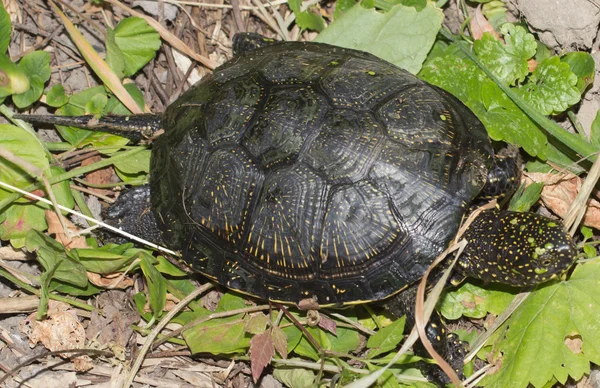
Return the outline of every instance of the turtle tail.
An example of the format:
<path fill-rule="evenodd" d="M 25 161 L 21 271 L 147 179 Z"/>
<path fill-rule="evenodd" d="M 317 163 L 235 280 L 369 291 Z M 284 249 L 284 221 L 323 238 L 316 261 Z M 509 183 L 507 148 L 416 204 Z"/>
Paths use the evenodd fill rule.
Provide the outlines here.
<path fill-rule="evenodd" d="M 141 114 L 125 116 L 123 115 L 107 115 L 100 117 L 91 115 L 75 116 L 41 115 L 23 115 L 17 114 L 12 117 L 36 124 L 49 124 L 69 126 L 96 131 L 106 132 L 116 134 L 130 139 L 137 142 L 143 139 L 151 139 L 157 136 L 161 128 L 162 120 L 162 116 L 154 114 Z"/>

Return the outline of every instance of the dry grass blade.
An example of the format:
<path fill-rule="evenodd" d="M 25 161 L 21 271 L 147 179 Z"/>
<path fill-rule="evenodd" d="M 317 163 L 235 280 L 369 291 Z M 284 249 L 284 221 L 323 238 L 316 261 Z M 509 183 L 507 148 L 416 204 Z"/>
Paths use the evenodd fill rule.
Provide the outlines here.
<path fill-rule="evenodd" d="M 530 292 L 522 292 L 515 296 L 515 297 L 509 306 L 501 315 L 497 317 L 493 324 L 483 333 L 476 339 L 469 353 L 465 357 L 465 362 L 470 361 L 478 352 L 484 345 L 489 337 L 507 320 L 521 303 L 526 299 Z"/>
<path fill-rule="evenodd" d="M 464 233 L 476 217 L 483 211 L 495 207 L 496 202 L 492 201 L 484 206 L 480 207 L 469 216 L 458 232 L 453 242 L 430 266 L 422 278 L 418 288 L 415 309 L 415 327 L 418 332 L 423 345 L 442 370 L 447 374 L 455 386 L 461 386 L 460 380 L 455 372 L 449 364 L 437 353 L 428 339 L 425 332 L 425 326 L 434 308 L 445 285 L 453 267 L 466 245 L 466 241 L 459 241 Z M 444 272 L 442 276 L 431 291 L 426 304 L 424 300 L 428 276 L 437 265 L 444 260 L 446 255 L 458 249 L 456 257 L 448 268 Z"/>
<path fill-rule="evenodd" d="M 581 188 L 564 219 L 565 227 L 570 233 L 572 237 L 575 233 L 579 225 L 585 214 L 589 197 L 597 182 L 600 176 L 600 158 L 596 158 Z"/>
<path fill-rule="evenodd" d="M 96 74 L 103 82 L 128 109 L 134 114 L 144 113 L 138 106 L 122 84 L 120 80 L 108 65 L 99 55 L 60 9 L 50 0 L 49 3 L 53 9 L 62 21 L 71 38 L 88 64 Z"/>
<path fill-rule="evenodd" d="M 146 354 L 150 349 L 154 340 L 160 332 L 170 321 L 177 314 L 193 300 L 214 286 L 210 283 L 208 283 L 195 290 L 178 303 L 156 326 L 149 335 L 145 338 L 145 342 L 143 346 L 140 350 L 137 357 L 128 374 L 125 382 L 123 386 L 128 387 L 132 386 L 133 382 L 138 371 L 141 366 Z"/>
<path fill-rule="evenodd" d="M 133 16 L 142 18 L 158 32 L 162 38 L 169 43 L 172 47 L 193 59 L 201 63 L 208 68 L 212 70 L 218 66 L 216 62 L 206 57 L 196 53 L 191 49 L 182 41 L 166 29 L 158 22 L 154 19 L 148 16 L 138 12 L 128 7 L 117 0 L 107 0 L 105 1 L 126 11 Z"/>

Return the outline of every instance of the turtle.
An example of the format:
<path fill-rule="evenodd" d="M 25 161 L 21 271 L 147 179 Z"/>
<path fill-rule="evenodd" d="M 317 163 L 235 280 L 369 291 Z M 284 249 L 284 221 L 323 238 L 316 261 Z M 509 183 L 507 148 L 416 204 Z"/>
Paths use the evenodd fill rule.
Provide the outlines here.
<path fill-rule="evenodd" d="M 160 129 L 165 132 L 153 140 L 149 187 L 123 195 L 125 206 L 113 206 L 112 218 L 133 221 L 146 207 L 143 235 L 150 230 L 170 248 L 180 251 L 184 261 L 212 280 L 232 290 L 275 302 L 296 303 L 309 298 L 322 307 L 336 307 L 377 301 L 403 307 L 414 297 L 409 291 L 455 236 L 463 217 L 483 198 L 508 196 L 518 184 L 519 166 L 514 158 L 497 155 L 482 123 L 462 102 L 449 93 L 369 53 L 315 42 L 278 42 L 253 34 L 237 34 L 233 41 L 234 57 L 177 98 L 163 114 L 122 117 L 94 117 L 20 116 L 31 121 L 57 123 L 122 133 L 130 137 L 151 137 Z M 558 221 L 533 213 L 519 213 L 496 209 L 482 212 L 463 235 L 468 242 L 455 268 L 457 275 L 518 286 L 535 285 L 560 276 L 574 263 L 575 245 Z M 440 331 L 444 326 L 433 324 L 427 330 L 439 353 L 448 355 L 450 346 Z"/>

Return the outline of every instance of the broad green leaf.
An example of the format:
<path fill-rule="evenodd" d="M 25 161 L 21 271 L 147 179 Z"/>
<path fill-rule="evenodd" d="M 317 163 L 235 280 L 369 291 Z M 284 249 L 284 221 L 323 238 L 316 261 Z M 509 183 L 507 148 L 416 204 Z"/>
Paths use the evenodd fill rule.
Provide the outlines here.
<path fill-rule="evenodd" d="M 301 12 L 302 0 L 288 0 L 288 5 L 293 12 L 296 13 Z"/>
<path fill-rule="evenodd" d="M 309 358 L 315 361 L 320 359 L 320 355 L 317 349 L 310 340 L 308 340 L 304 334 L 298 344 L 294 349 L 294 353 L 300 356 Z M 308 333 L 310 333 L 314 339 L 319 345 L 323 349 L 331 349 L 331 345 L 330 338 L 325 331 L 319 328 L 311 327 L 305 327 Z"/>
<path fill-rule="evenodd" d="M 595 68 L 595 62 L 593 58 L 589 53 L 583 52 L 571 52 L 560 58 L 562 62 L 569 64 L 571 70 L 577 77 L 577 87 L 582 95 L 588 87 L 588 86 L 592 84 L 594 80 Z"/>
<path fill-rule="evenodd" d="M 325 24 L 321 16 L 318 15 L 309 11 L 304 11 L 296 14 L 296 23 L 301 29 L 306 30 L 311 30 L 315 31 L 320 32 L 325 28 Z"/>
<path fill-rule="evenodd" d="M 393 6 L 389 12 L 381 13 L 373 9 L 366 9 L 358 4 L 349 9 L 341 16 L 328 26 L 315 40 L 316 41 L 369 52 L 396 65 L 405 69 L 414 74 L 418 73 L 425 59 L 435 40 L 443 19 L 443 13 L 429 1 L 426 7 L 419 13 L 415 8 L 402 5 Z M 378 38 L 373 40 L 374 35 Z"/>
<path fill-rule="evenodd" d="M 25 246 L 28 251 L 37 253 L 37 259 L 46 271 L 54 270 L 52 278 L 81 288 L 85 288 L 88 282 L 87 275 L 84 267 L 79 262 L 75 253 L 66 251 L 64 247 L 51 238 L 38 231 L 32 231 L 27 234 Z"/>
<path fill-rule="evenodd" d="M 65 92 L 64 87 L 60 84 L 56 84 L 47 92 L 46 97 L 46 103 L 50 106 L 58 108 L 68 103 L 69 99 Z"/>
<path fill-rule="evenodd" d="M 499 78 L 507 85 L 514 84 L 515 81 L 522 82 L 529 73 L 527 61 L 535 55 L 537 45 L 533 36 L 522 27 L 508 23 L 503 25 L 501 29 L 505 42 L 505 44 L 488 32 L 484 33 L 481 40 L 476 40 L 474 44 L 475 51 L 483 63 Z"/>
<path fill-rule="evenodd" d="M 115 33 L 113 29 L 109 28 L 108 27 L 106 37 L 106 61 L 108 65 L 114 72 L 118 77 L 122 79 L 124 74 L 125 66 L 125 59 L 123 54 L 121 50 L 118 46 L 115 40 Z"/>
<path fill-rule="evenodd" d="M 526 100 L 530 105 L 542 113 L 546 115 L 559 113 L 564 111 L 570 106 L 580 101 L 580 94 L 577 85 L 578 80 L 576 75 L 572 72 L 568 64 L 560 61 L 559 57 L 551 57 L 542 61 L 531 75 L 528 82 L 521 88 L 517 90 L 522 98 Z"/>
<path fill-rule="evenodd" d="M 140 251 L 141 257 L 140 266 L 144 275 L 148 289 L 149 303 L 153 313 L 154 318 L 158 318 L 164 309 L 166 301 L 166 285 L 165 280 L 154 266 L 153 263 L 154 258 L 150 254 Z"/>
<path fill-rule="evenodd" d="M 86 104 L 85 109 L 86 113 L 94 115 L 101 115 L 108 101 L 108 98 L 106 94 L 100 93 L 102 94 L 97 94 L 92 97 Z"/>
<path fill-rule="evenodd" d="M 393 349 L 401 342 L 404 337 L 404 329 L 406 317 L 401 318 L 396 320 L 389 325 L 381 329 L 374 335 L 370 337 L 367 343 L 367 348 L 371 349 L 368 354 L 368 358 L 372 359 L 381 354 L 388 352 Z"/>
<path fill-rule="evenodd" d="M 37 230 L 42 231 L 47 229 L 47 223 L 45 218 L 45 214 L 43 209 L 32 204 L 26 204 L 16 203 L 7 208 L 0 217 L 1 222 L 0 227 L 0 240 L 10 240 L 12 246 L 16 248 L 22 248 L 25 244 L 25 239 L 28 233 L 33 230 Z"/>
<path fill-rule="evenodd" d="M 245 326 L 244 328 L 246 332 L 253 334 L 257 334 L 262 333 L 266 330 L 269 320 L 267 316 L 262 312 L 258 312 L 251 315 L 245 321 Z"/>
<path fill-rule="evenodd" d="M 292 388 L 311 388 L 315 387 L 315 377 L 314 372 L 310 371 L 311 370 L 296 368 L 292 369 L 284 368 L 275 368 L 273 375 L 276 379 L 287 387 Z"/>
<path fill-rule="evenodd" d="M 162 273 L 170 276 L 179 277 L 187 276 L 189 274 L 182 270 L 173 264 L 169 261 L 163 256 L 157 256 L 157 263 L 155 266 L 158 271 Z M 193 286 L 189 291 L 193 290 Z"/>
<path fill-rule="evenodd" d="M 60 281 L 55 279 L 52 279 L 49 285 L 49 290 L 73 296 L 88 296 L 95 295 L 102 291 L 102 289 L 98 288 L 88 281 L 86 287 L 77 287 L 73 285 L 66 283 Z"/>
<path fill-rule="evenodd" d="M 10 41 L 12 26 L 9 14 L 7 12 L 4 7 L 3 2 L 0 1 L 0 54 L 6 54 Z"/>
<path fill-rule="evenodd" d="M 439 56 L 426 63 L 419 75 L 427 81 L 441 87 L 456 96 L 472 110 L 483 123 L 492 139 L 519 145 L 530 155 L 545 159 L 547 139 L 541 129 L 536 125 L 472 62 L 451 54 L 454 49 L 451 44 L 447 50 L 447 55 Z"/>
<path fill-rule="evenodd" d="M 146 64 L 154 58 L 156 52 L 160 47 L 161 42 L 159 34 L 142 18 L 134 17 L 129 17 L 121 21 L 116 27 L 114 31 L 114 41 L 122 53 L 124 61 L 124 69 L 123 74 L 128 77 L 134 74 Z"/>
<path fill-rule="evenodd" d="M 9 151 L 14 155 L 29 162 L 39 168 L 45 173 L 49 173 L 49 163 L 45 155 L 45 151 L 38 140 L 28 132 L 18 127 L 6 124 L 0 124 L 0 146 Z M 24 188 L 34 182 L 33 178 L 19 167 L 0 157 L 0 180 L 20 188 Z M 0 188 L 0 200 L 12 194 L 11 192 Z M 21 200 L 24 201 L 29 203 L 29 200 Z"/>
<path fill-rule="evenodd" d="M 114 164 L 118 174 L 121 173 L 129 175 L 144 173 L 148 173 L 150 165 L 150 158 L 151 150 L 144 150 L 128 158 L 120 160 L 120 161 Z"/>
<path fill-rule="evenodd" d="M 10 60 L 10 59 L 7 55 L 0 53 L 0 81 L 0 99 L 14 94 L 24 93 L 30 89 L 30 81 L 26 72 Z"/>
<path fill-rule="evenodd" d="M 246 334 L 244 327 L 244 322 L 239 315 L 233 317 L 211 320 L 183 332 L 183 336 L 192 354 L 199 353 L 226 354 L 240 352 L 248 349 L 250 343 L 250 339 Z"/>
<path fill-rule="evenodd" d="M 115 251 L 110 248 L 110 246 L 104 246 L 98 248 L 76 249 L 81 262 L 85 267 L 87 271 L 100 274 L 108 274 L 117 272 L 126 268 L 134 260 L 139 256 L 140 249 L 129 249 L 124 252 Z"/>
<path fill-rule="evenodd" d="M 50 56 L 47 52 L 41 51 L 35 51 L 24 56 L 19 63 L 19 67 L 29 78 L 30 87 L 26 92 L 19 94 L 14 94 L 12 98 L 15 105 L 20 108 L 24 108 L 39 100 L 44 90 L 44 83 L 50 79 Z"/>
<path fill-rule="evenodd" d="M 563 385 L 570 375 L 575 382 L 590 371 L 590 363 L 600 364 L 600 294 L 600 261 L 594 261 L 576 267 L 569 281 L 554 282 L 541 287 L 532 292 L 529 296 L 513 314 L 504 327 L 503 340 L 495 342 L 495 349 L 502 354 L 501 368 L 497 373 L 487 376 L 482 383 L 487 387 L 526 387 L 530 384 L 537 388 L 543 386 L 554 378 Z"/>
<path fill-rule="evenodd" d="M 539 200 L 544 184 L 535 182 L 525 187 L 525 185 L 521 185 L 517 191 L 512 197 L 510 202 L 509 209 L 513 211 L 524 212 L 529 211 L 532 206 Z"/>
<path fill-rule="evenodd" d="M 492 0 L 483 5 L 482 10 L 483 14 L 496 31 L 500 30 L 501 26 L 507 22 L 507 18 L 506 15 L 507 11 L 504 2 L 499 0 Z"/>
<path fill-rule="evenodd" d="M 441 313 L 445 318 L 453 320 L 464 316 L 472 318 L 484 318 L 489 313 L 497 315 L 501 314 L 508 306 L 514 298 L 516 291 L 507 287 L 497 286 L 483 288 L 466 282 L 456 290 L 448 292 L 443 295 L 439 304 Z"/>
<path fill-rule="evenodd" d="M 337 0 L 335 4 L 336 7 L 333 15 L 334 19 L 335 20 L 343 15 L 346 11 L 350 9 L 356 4 L 356 0 Z"/>

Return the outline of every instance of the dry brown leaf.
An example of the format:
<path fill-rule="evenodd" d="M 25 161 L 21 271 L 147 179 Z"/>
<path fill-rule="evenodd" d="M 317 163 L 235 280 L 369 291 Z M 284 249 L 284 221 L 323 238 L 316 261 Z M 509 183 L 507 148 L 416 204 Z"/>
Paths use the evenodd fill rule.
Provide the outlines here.
<path fill-rule="evenodd" d="M 323 329 L 335 335 L 337 335 L 337 326 L 335 321 L 326 316 L 322 314 L 321 313 L 320 318 L 318 321 L 318 326 Z"/>
<path fill-rule="evenodd" d="M 481 4 L 476 8 L 474 16 L 470 22 L 471 32 L 474 39 L 477 40 L 481 39 L 484 33 L 488 32 L 497 38 L 502 41 L 502 39 L 498 32 L 495 31 L 493 27 L 488 21 L 483 14 L 481 10 Z"/>
<path fill-rule="evenodd" d="M 572 174 L 565 175 L 561 175 L 549 173 L 527 173 L 524 180 L 527 185 L 533 182 L 541 182 L 545 184 L 541 194 L 541 199 L 545 206 L 562 218 L 564 218 L 578 193 L 581 188 L 582 183 L 582 179 Z M 586 211 L 582 221 L 584 225 L 598 229 L 600 229 L 600 202 L 593 198 L 589 198 Z M 592 194 L 596 196 L 597 192 Z"/>
<path fill-rule="evenodd" d="M 93 185 L 100 185 L 109 184 L 113 182 L 113 178 L 115 174 L 114 168 L 111 166 L 107 166 L 107 167 L 93 171 L 85 175 L 85 180 Z M 81 163 L 81 166 L 87 166 L 103 160 L 99 155 L 96 155 L 83 160 Z M 112 193 L 112 191 L 105 189 L 101 189 L 90 187 L 89 190 L 98 194 L 99 195 L 106 195 Z"/>
<path fill-rule="evenodd" d="M 283 359 L 287 359 L 288 354 L 287 349 L 287 337 L 283 330 L 278 327 L 273 327 L 271 331 L 271 336 L 274 347 Z"/>
<path fill-rule="evenodd" d="M 46 219 L 48 226 L 48 234 L 55 235 L 55 239 L 66 248 L 70 249 L 77 248 L 89 248 L 89 247 L 84 236 L 75 236 L 71 237 L 65 234 L 65 233 L 57 215 L 53 210 L 46 210 L 45 213 Z M 67 228 L 72 232 L 76 233 L 80 230 L 66 218 L 65 221 Z"/>
<path fill-rule="evenodd" d="M 84 348 L 85 342 L 85 331 L 74 310 L 71 310 L 68 304 L 61 302 L 50 300 L 48 304 L 47 318 L 38 322 L 35 318 L 36 313 L 29 315 L 25 320 L 21 322 L 21 331 L 28 336 L 30 344 L 32 348 L 39 342 L 50 351 L 55 351 L 75 349 L 80 349 Z M 81 356 L 74 358 L 86 360 L 88 356 Z M 80 361 L 79 366 L 86 367 L 86 363 Z M 62 357 L 69 358 L 69 353 L 65 353 Z"/>
<path fill-rule="evenodd" d="M 97 273 L 87 272 L 87 276 L 89 281 L 93 284 L 98 287 L 109 289 L 124 289 L 132 286 L 134 281 L 130 278 L 125 276 L 121 273 L 105 274 L 102 275 Z"/>
<path fill-rule="evenodd" d="M 257 382 L 266 366 L 270 363 L 271 359 L 275 354 L 275 350 L 269 330 L 254 336 L 253 337 L 250 342 L 250 357 L 252 374 L 254 382 Z"/>
<path fill-rule="evenodd" d="M 20 8 L 19 3 L 17 0 L 2 0 L 5 9 L 9 15 L 12 25 L 14 25 L 21 22 L 22 20 L 22 12 Z"/>

